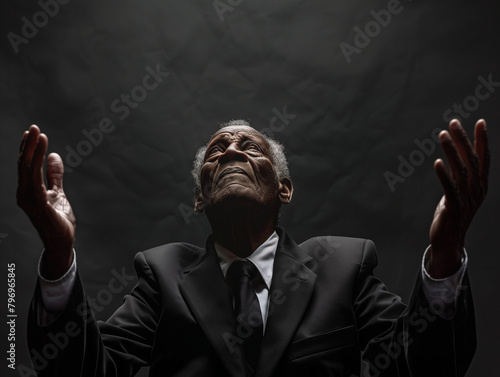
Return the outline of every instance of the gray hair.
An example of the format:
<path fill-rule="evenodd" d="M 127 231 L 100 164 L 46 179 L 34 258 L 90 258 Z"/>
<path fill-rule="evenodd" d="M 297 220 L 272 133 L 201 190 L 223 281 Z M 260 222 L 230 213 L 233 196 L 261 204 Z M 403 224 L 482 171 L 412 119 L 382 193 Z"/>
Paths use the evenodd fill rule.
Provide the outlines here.
<path fill-rule="evenodd" d="M 284 151 L 283 145 L 274 139 L 265 134 L 259 132 L 267 142 L 269 146 L 271 160 L 276 171 L 278 180 L 285 178 L 290 179 L 288 164 Z M 205 154 L 207 149 L 208 143 L 206 145 L 199 148 L 195 156 L 191 173 L 194 180 L 196 193 L 200 192 L 201 188 L 200 175 L 202 167 L 204 163 Z M 236 120 L 232 120 L 220 124 L 220 128 L 231 126 L 243 125 L 255 129 L 245 120 L 238 119 Z"/>

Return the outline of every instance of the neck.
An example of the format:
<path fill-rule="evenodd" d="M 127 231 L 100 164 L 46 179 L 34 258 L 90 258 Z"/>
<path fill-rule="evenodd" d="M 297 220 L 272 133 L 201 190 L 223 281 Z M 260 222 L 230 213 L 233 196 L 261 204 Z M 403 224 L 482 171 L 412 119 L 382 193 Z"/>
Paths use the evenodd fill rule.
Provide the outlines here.
<path fill-rule="evenodd" d="M 262 213 L 254 208 L 249 208 L 246 212 L 239 208 L 219 213 L 207 213 L 215 238 L 220 244 L 241 258 L 246 258 L 271 236 L 275 229 L 274 215 Z"/>

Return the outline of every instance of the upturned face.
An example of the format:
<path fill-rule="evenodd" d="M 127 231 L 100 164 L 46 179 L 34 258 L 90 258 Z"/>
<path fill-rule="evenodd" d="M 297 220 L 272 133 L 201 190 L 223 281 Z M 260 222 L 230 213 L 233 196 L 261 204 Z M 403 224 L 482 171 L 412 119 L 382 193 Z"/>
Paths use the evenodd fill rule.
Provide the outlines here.
<path fill-rule="evenodd" d="M 234 207 L 257 205 L 262 208 L 277 209 L 281 200 L 280 190 L 284 187 L 279 181 L 271 158 L 270 149 L 267 141 L 259 132 L 252 128 L 244 125 L 233 125 L 221 129 L 214 134 L 208 144 L 200 176 L 201 192 L 196 200 L 195 207 L 196 211 L 209 210 L 227 205 Z M 288 201 L 291 197 L 291 192 Z"/>

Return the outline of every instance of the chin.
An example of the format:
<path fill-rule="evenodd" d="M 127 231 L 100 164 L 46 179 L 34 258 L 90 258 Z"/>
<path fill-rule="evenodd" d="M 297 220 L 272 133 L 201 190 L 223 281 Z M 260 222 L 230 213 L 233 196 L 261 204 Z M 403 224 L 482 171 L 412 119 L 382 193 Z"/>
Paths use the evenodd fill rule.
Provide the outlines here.
<path fill-rule="evenodd" d="M 254 189 L 243 185 L 237 184 L 232 184 L 224 187 L 215 191 L 211 201 L 215 204 L 222 203 L 228 201 L 232 202 L 236 201 L 240 201 L 243 203 L 250 201 L 257 201 L 261 198 L 261 194 Z"/>
<path fill-rule="evenodd" d="M 219 208 L 228 209 L 244 208 L 252 206 L 260 206 L 263 204 L 256 198 L 243 195 L 228 195 L 221 198 L 214 200 L 210 206 L 211 208 L 215 209 Z"/>
<path fill-rule="evenodd" d="M 248 187 L 241 184 L 233 183 L 216 189 L 209 200 L 206 209 L 207 213 L 215 213 L 219 212 L 224 213 L 232 212 L 239 209 L 243 211 L 250 209 L 255 211 L 256 210 L 265 208 L 274 205 L 275 198 L 270 195 L 263 195 L 263 193 L 255 189 L 255 187 Z"/>
<path fill-rule="evenodd" d="M 237 211 L 245 211 L 249 209 L 255 209 L 266 206 L 262 201 L 262 198 L 254 193 L 254 195 L 251 195 L 247 192 L 238 191 L 236 192 L 227 193 L 216 195 L 214 197 L 206 207 L 207 214 L 212 213 L 227 213 Z"/>

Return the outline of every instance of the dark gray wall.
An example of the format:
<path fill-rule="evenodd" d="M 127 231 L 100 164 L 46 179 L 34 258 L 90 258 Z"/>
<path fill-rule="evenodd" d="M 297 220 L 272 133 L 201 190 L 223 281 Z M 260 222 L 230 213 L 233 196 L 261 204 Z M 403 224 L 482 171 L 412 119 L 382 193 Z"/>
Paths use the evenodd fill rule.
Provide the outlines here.
<path fill-rule="evenodd" d="M 277 0 L 67 1 L 54 7 L 54 0 L 1 3 L 0 9 L 1 47 L 1 168 L 0 271 L 2 311 L 6 316 L 6 263 L 16 263 L 17 364 L 29 365 L 25 326 L 28 306 L 36 278 L 36 267 L 41 244 L 34 229 L 15 202 L 17 152 L 22 132 L 35 122 L 50 138 L 50 150 L 61 154 L 71 172 L 65 176 L 65 188 L 77 217 L 77 241 L 78 263 L 88 296 L 98 298 L 97 317 L 104 320 L 121 304 L 122 294 L 107 295 L 106 286 L 117 271 L 133 274 L 132 260 L 135 253 L 165 242 L 184 241 L 202 245 L 210 230 L 205 218 L 189 211 L 192 201 L 191 162 L 197 147 L 204 143 L 220 122 L 235 118 L 246 118 L 258 129 L 269 128 L 286 147 L 296 192 L 292 204 L 283 211 L 282 224 L 297 241 L 322 233 L 373 238 L 381 256 L 377 273 L 391 289 L 408 299 L 423 251 L 428 243 L 428 230 L 441 190 L 431 164 L 442 155 L 432 136 L 435 129 L 446 127 L 445 119 L 460 115 L 470 133 L 477 118 L 486 117 L 493 148 L 490 193 L 468 233 L 467 246 L 470 256 L 469 270 L 475 296 L 479 347 L 468 376 L 497 377 L 500 330 L 498 293 L 500 264 L 494 237 L 498 227 L 500 173 L 498 168 L 500 76 L 498 6 L 486 1 L 315 1 Z M 385 177 L 388 171 L 397 175 L 400 161 L 412 157 L 412 170 L 391 188 Z M 152 68 L 163 72 L 156 81 L 142 82 Z M 428 154 L 420 153 L 416 141 L 427 141 Z M 5 359 L 0 368 L 10 376 L 24 375 L 6 368 Z M 133 95 L 129 106 L 123 104 L 121 95 Z M 1 330 L 4 345 L 8 329 L 6 323 Z M 99 125 L 107 125 L 106 133 L 98 134 Z M 131 289 L 132 283 L 123 286 L 123 294 Z M 94 144 L 89 143 L 86 133 L 94 136 Z M 359 29 L 371 35 L 359 38 Z M 287 113 L 284 124 L 277 114 Z M 215 5 L 227 6 L 217 13 Z M 488 89 L 482 81 L 493 80 Z"/>

